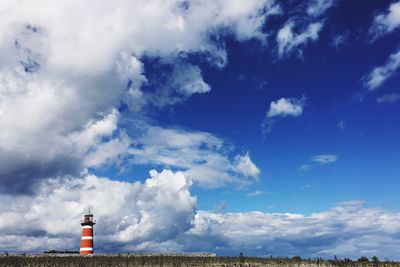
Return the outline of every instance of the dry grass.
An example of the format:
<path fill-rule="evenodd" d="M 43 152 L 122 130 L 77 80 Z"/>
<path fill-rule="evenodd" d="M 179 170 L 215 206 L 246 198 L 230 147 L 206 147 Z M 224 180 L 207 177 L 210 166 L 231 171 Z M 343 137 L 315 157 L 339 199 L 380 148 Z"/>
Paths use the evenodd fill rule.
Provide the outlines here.
<path fill-rule="evenodd" d="M 216 257 L 202 256 L 200 257 L 184 255 L 180 256 L 152 255 L 139 255 L 131 254 L 109 255 L 91 255 L 87 256 L 71 255 L 4 255 L 0 256 L 0 266 L 26 266 L 33 267 L 62 266 L 81 267 L 91 266 L 95 267 L 108 266 L 116 266 L 149 267 L 153 266 L 174 267 L 201 267 L 205 266 L 220 267 L 259 267 L 263 266 L 270 267 L 328 267 L 383 267 L 400 267 L 400 263 L 388 261 L 383 262 L 373 261 L 366 261 L 365 258 L 358 261 L 345 260 L 301 259 L 299 257 L 289 258 L 271 258 L 239 257 Z"/>

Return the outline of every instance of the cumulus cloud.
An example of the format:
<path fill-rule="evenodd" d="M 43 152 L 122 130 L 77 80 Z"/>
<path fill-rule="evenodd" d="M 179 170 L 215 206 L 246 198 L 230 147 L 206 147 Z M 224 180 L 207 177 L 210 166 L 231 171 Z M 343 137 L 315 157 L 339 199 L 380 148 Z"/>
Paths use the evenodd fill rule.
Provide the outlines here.
<path fill-rule="evenodd" d="M 313 16 L 319 16 L 325 13 L 326 10 L 333 6 L 336 2 L 335 0 L 312 0 L 314 1 L 310 1 L 308 6 L 307 9 L 307 14 Z"/>
<path fill-rule="evenodd" d="M 261 39 L 263 35 L 261 28 L 266 16 L 277 13 L 279 9 L 273 1 L 264 0 L 238 1 L 190 1 L 186 2 L 178 1 L 123 1 L 115 5 L 105 1 L 93 3 L 90 8 L 78 1 L 63 1 L 56 4 L 51 1 L 42 0 L 40 4 L 27 4 L 22 1 L 19 5 L 4 2 L 1 7 L 5 12 L 2 21 L 1 33 L 2 41 L 14 35 L 20 25 L 24 27 L 29 24 L 31 29 L 35 28 L 46 34 L 45 41 L 49 54 L 48 63 L 54 68 L 68 69 L 76 73 L 81 72 L 102 72 L 112 67 L 115 60 L 115 54 L 121 51 L 131 51 L 138 55 L 145 52 L 160 55 L 165 55 L 182 51 L 210 50 L 215 49 L 209 41 L 207 35 L 210 30 L 217 34 L 220 28 L 229 29 L 238 39 L 243 40 L 255 37 Z M 60 21 L 59 17 L 67 17 L 72 19 Z M 16 39 L 12 37 L 11 44 Z M 39 8 L 46 5 L 46 9 Z"/>
<path fill-rule="evenodd" d="M 298 33 L 295 32 L 295 25 L 294 21 L 288 21 L 279 31 L 276 37 L 276 41 L 278 46 L 278 56 L 281 57 L 287 54 L 289 54 L 295 49 L 301 52 L 301 48 L 307 45 L 311 41 L 316 41 L 319 37 L 319 33 L 323 26 L 323 22 L 315 22 L 308 25 L 302 32 Z"/>
<path fill-rule="evenodd" d="M 264 135 L 271 131 L 272 127 L 276 120 L 282 118 L 290 116 L 297 117 L 301 115 L 306 104 L 306 99 L 304 96 L 300 99 L 296 98 L 281 98 L 276 101 L 271 101 L 270 106 L 266 114 L 266 118 L 262 121 L 261 128 Z"/>
<path fill-rule="evenodd" d="M 0 205 L 0 245 L 4 251 L 42 251 L 50 249 L 71 249 L 76 250 L 79 245 L 80 231 L 80 220 L 85 208 L 91 207 L 97 220 L 95 231 L 96 249 L 107 250 L 126 251 L 127 248 L 140 250 L 149 241 L 159 243 L 172 239 L 191 228 L 195 213 L 196 198 L 191 196 L 189 190 L 192 181 L 183 173 L 166 170 L 159 173 L 153 169 L 148 179 L 143 183 L 137 182 L 133 183 L 116 181 L 91 175 L 86 176 L 80 179 L 73 178 L 64 180 L 56 179 L 45 180 L 38 186 L 36 196 L 21 195 L 17 196 L 5 195 L 0 196 L 0 203 L 10 203 L 10 205 Z"/>
<path fill-rule="evenodd" d="M 52 69 L 47 63 L 50 59 L 45 51 L 31 39 L 43 42 L 48 36 L 44 29 L 35 31 L 29 30 L 23 25 L 22 30 L 17 27 L 17 36 L 20 29 L 23 33 L 18 37 L 18 45 L 7 51 L 12 55 L 15 62 L 0 69 L 0 124 L 2 128 L 0 135 L 0 157 L 4 157 L 2 171 L 0 178 L 2 186 L 7 186 L 9 191 L 16 191 L 25 192 L 29 190 L 31 182 L 38 179 L 60 175 L 76 175 L 85 167 L 86 156 L 101 148 L 94 148 L 104 143 L 105 139 L 115 144 L 121 142 L 126 143 L 118 130 L 118 123 L 119 113 L 114 107 L 125 92 L 119 78 L 115 82 L 106 74 L 93 80 L 77 76 L 73 71 L 62 72 L 56 68 Z M 38 67 L 34 69 L 19 65 L 19 61 L 23 62 L 25 57 L 32 61 L 31 56 L 34 52 L 38 54 L 36 63 Z M 124 72 L 129 72 L 132 78 L 136 77 L 140 80 L 141 65 L 125 66 Z M 134 61 L 123 63 L 119 57 L 115 59 L 119 66 L 129 64 Z M 103 160 L 111 159 L 106 155 L 103 148 Z M 123 73 L 123 69 L 117 69 L 118 75 Z M 96 165 L 102 165 L 98 158 Z"/>
<path fill-rule="evenodd" d="M 327 154 L 320 154 L 322 155 L 318 155 L 311 157 L 311 161 L 316 163 L 324 165 L 327 164 L 335 162 L 338 158 L 337 155 Z"/>
<path fill-rule="evenodd" d="M 130 89 L 129 90 L 135 98 L 130 105 L 132 111 L 142 111 L 144 106 L 150 109 L 154 107 L 160 109 L 169 106 L 171 106 L 182 103 L 194 94 L 201 94 L 208 93 L 211 89 L 210 85 L 204 81 L 201 73 L 201 69 L 197 66 L 186 62 L 182 59 L 174 60 L 166 59 L 168 60 L 157 61 L 152 64 L 152 68 L 159 69 L 158 75 L 153 75 L 146 80 L 146 86 L 153 86 L 156 90 L 148 91 L 144 94 L 142 90 L 135 87 Z"/>
<path fill-rule="evenodd" d="M 196 215 L 194 228 L 189 231 L 192 242 L 188 242 L 191 246 L 192 251 L 200 248 L 212 250 L 220 254 L 226 254 L 233 251 L 242 251 L 248 255 L 273 255 L 288 256 L 303 255 L 307 257 L 333 257 L 333 256 L 354 258 L 363 255 L 377 255 L 382 258 L 398 258 L 396 246 L 400 244 L 397 236 L 400 231 L 400 227 L 395 223 L 400 214 L 377 209 L 364 208 L 361 202 L 355 201 L 341 203 L 329 210 L 307 215 L 288 213 L 274 213 L 252 212 L 219 214 L 207 212 L 200 212 Z M 202 240 L 206 235 L 207 241 Z"/>
<path fill-rule="evenodd" d="M 84 168 L 100 166 L 116 159 L 123 153 L 129 145 L 129 138 L 121 131 L 117 131 L 118 111 L 113 109 L 107 114 L 99 114 L 99 118 L 88 121 L 81 129 L 73 130 L 69 127 L 77 127 L 73 118 L 71 118 L 73 125 L 68 125 L 68 121 L 56 122 L 58 114 L 43 114 L 46 110 L 47 100 L 32 109 L 39 109 L 39 114 L 29 113 L 31 109 L 27 108 L 19 113 L 20 119 L 10 116 L 19 106 L 10 105 L 0 116 L 0 121 L 4 128 L 0 133 L 1 139 L 0 156 L 1 160 L 0 167 L 1 190 L 9 192 L 28 192 L 32 190 L 31 183 L 39 179 L 55 176 L 72 175 L 78 175 Z M 7 104 L 13 99 L 8 99 L 2 103 Z M 43 87 L 36 90 L 45 90 Z M 53 105 L 49 99 L 49 105 Z M 62 115 L 57 119 L 62 119 Z"/>
<path fill-rule="evenodd" d="M 377 103 L 381 103 L 379 104 L 386 103 L 391 104 L 395 103 L 400 100 L 400 94 L 396 93 L 393 93 L 389 94 L 385 94 L 377 98 Z"/>
<path fill-rule="evenodd" d="M 350 257 L 355 258 L 363 255 L 397 259 L 400 229 L 398 222 L 400 214 L 382 209 L 364 207 L 362 201 L 352 201 L 340 203 L 334 208 L 309 215 L 290 213 L 268 213 L 256 211 L 233 213 L 224 213 L 201 211 L 196 211 L 196 199 L 190 193 L 191 180 L 184 173 L 165 170 L 161 172 L 151 171 L 150 176 L 145 182 L 128 183 L 89 175 L 79 179 L 50 179 L 42 181 L 38 186 L 36 195 L 0 195 L 0 202 L 7 205 L 0 205 L 0 246 L 4 251 L 15 252 L 39 252 L 51 249 L 67 249 L 74 250 L 78 248 L 81 228 L 79 220 L 88 207 L 92 208 L 97 222 L 94 229 L 95 247 L 96 252 L 159 251 L 200 251 L 215 252 L 221 255 L 237 255 L 238 250 L 248 255 L 269 256 L 290 256 L 301 255 L 305 257 Z"/>
<path fill-rule="evenodd" d="M 168 84 L 181 96 L 180 101 L 196 93 L 207 93 L 211 88 L 202 78 L 200 68 L 185 61 L 185 56 L 194 53 L 203 55 L 207 64 L 222 67 L 227 64 L 225 48 L 210 38 L 228 34 L 241 42 L 253 38 L 263 41 L 266 36 L 261 27 L 269 16 L 280 12 L 279 6 L 272 0 L 229 1 L 225 0 L 211 1 L 121 1 L 116 4 L 105 1 L 90 3 L 78 1 L 55 1 L 42 0 L 34 3 L 22 1 L 3 1 L 0 5 L 2 15 L 0 26 L 0 122 L 2 128 L 0 135 L 0 187 L 7 187 L 10 191 L 27 192 L 32 183 L 47 177 L 77 175 L 87 167 L 94 167 L 120 160 L 130 141 L 129 133 L 118 125 L 122 115 L 116 108 L 126 104 L 131 112 L 141 112 L 150 103 L 157 103 L 155 96 L 161 95 L 141 89 L 147 82 L 143 58 L 161 58 L 172 65 L 172 74 Z M 172 98 L 175 94 L 166 94 Z"/>
<path fill-rule="evenodd" d="M 395 2 L 390 5 L 387 11 L 381 13 L 375 17 L 372 25 L 370 29 L 370 34 L 373 35 L 373 40 L 375 40 L 380 37 L 384 35 L 392 32 L 397 28 L 400 26 L 400 1 L 396 2 Z"/>
<path fill-rule="evenodd" d="M 363 78 L 364 80 L 364 86 L 368 88 L 367 89 L 371 91 L 375 90 L 379 87 L 388 79 L 396 74 L 398 69 L 400 68 L 400 51 L 398 51 L 392 54 L 391 54 L 385 65 L 379 66 L 380 67 L 375 67 L 368 75 Z"/>
<path fill-rule="evenodd" d="M 172 72 L 172 77 L 171 86 L 176 87 L 179 92 L 187 96 L 189 96 L 195 93 L 206 93 L 211 90 L 210 86 L 204 82 L 201 75 L 201 71 L 199 67 L 190 65 L 183 65 L 175 68 L 173 74 Z"/>
<path fill-rule="evenodd" d="M 131 157 L 131 163 L 138 164 L 155 164 L 179 169 L 186 172 L 191 178 L 195 182 L 202 186 L 209 187 L 218 187 L 231 184 L 241 186 L 247 185 L 257 180 L 260 172 L 256 165 L 253 163 L 248 153 L 242 155 L 238 154 L 233 157 L 230 156 L 233 147 L 229 145 L 223 140 L 207 132 L 197 132 L 176 128 L 164 128 L 146 125 L 141 135 L 135 138 L 128 152 Z"/>
<path fill-rule="evenodd" d="M 302 99 L 290 98 L 280 98 L 279 100 L 275 101 L 271 101 L 269 111 L 268 109 L 267 116 L 268 118 L 277 117 L 281 117 L 292 116 L 296 117 L 301 115 L 303 111 L 303 109 L 305 105 L 305 97 L 300 98 Z"/>
<path fill-rule="evenodd" d="M 258 177 L 260 173 L 260 171 L 257 166 L 253 163 L 248 152 L 244 155 L 237 155 L 235 158 L 235 166 L 237 171 L 242 174 L 249 177 Z"/>

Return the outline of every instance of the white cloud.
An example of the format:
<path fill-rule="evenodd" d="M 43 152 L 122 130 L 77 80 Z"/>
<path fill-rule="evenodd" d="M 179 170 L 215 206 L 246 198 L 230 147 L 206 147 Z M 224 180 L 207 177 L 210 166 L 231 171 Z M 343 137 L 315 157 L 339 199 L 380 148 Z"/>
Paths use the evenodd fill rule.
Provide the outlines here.
<path fill-rule="evenodd" d="M 319 16 L 325 13 L 325 11 L 334 5 L 336 1 L 334 0 L 314 0 L 310 1 L 308 6 L 307 9 L 307 14 L 313 16 Z"/>
<path fill-rule="evenodd" d="M 250 192 L 245 195 L 249 197 L 254 197 L 259 196 L 264 194 L 266 192 L 259 190 L 255 190 L 257 191 Z"/>
<path fill-rule="evenodd" d="M 400 50 L 395 53 L 390 55 L 390 56 L 385 65 L 380 66 L 373 69 L 370 74 L 367 75 L 364 79 L 364 85 L 371 91 L 375 90 L 382 85 L 385 81 L 391 77 L 396 74 L 397 71 L 400 67 Z"/>
<path fill-rule="evenodd" d="M 276 41 L 278 45 L 278 56 L 281 57 L 292 52 L 292 50 L 297 48 L 299 52 L 302 46 L 306 46 L 308 42 L 312 41 L 316 41 L 319 37 L 319 33 L 323 26 L 323 22 L 316 22 L 309 24 L 303 32 L 299 33 L 294 32 L 295 24 L 293 21 L 288 21 L 279 31 L 276 38 Z"/>
<path fill-rule="evenodd" d="M 207 63 L 220 67 L 227 65 L 226 52 L 223 46 L 212 41 L 209 35 L 220 36 L 228 33 L 240 41 L 255 38 L 264 42 L 266 34 L 261 29 L 268 16 L 281 12 L 274 0 L 252 0 L 246 1 L 234 0 L 202 1 L 196 0 L 185 2 L 179 0 L 133 1 L 120 1 L 116 3 L 101 1 L 90 3 L 79 1 L 57 1 L 41 0 L 35 3 L 18 1 L 1 1 L 0 36 L 0 122 L 2 126 L 0 133 L 0 187 L 7 186 L 9 190 L 26 191 L 32 182 L 46 177 L 77 175 L 88 165 L 97 166 L 120 159 L 129 142 L 129 133 L 120 128 L 119 122 L 121 115 L 115 110 L 122 103 L 127 104 L 132 112 L 140 112 L 150 103 L 156 102 L 152 94 L 141 89 L 147 81 L 142 60 L 143 56 L 158 58 L 171 63 L 175 71 L 170 80 L 178 92 L 186 97 L 196 93 L 207 93 L 211 88 L 203 81 L 199 67 L 186 63 L 184 58 L 177 61 L 181 56 L 196 53 L 203 55 Z M 96 125 L 107 128 L 99 132 Z M 111 125 L 103 125 L 104 120 L 110 121 Z"/>
<path fill-rule="evenodd" d="M 195 250 L 200 247 L 204 250 L 212 250 L 218 253 L 225 253 L 242 251 L 246 254 L 259 255 L 291 256 L 300 255 L 304 257 L 327 257 L 331 258 L 334 256 L 355 258 L 365 255 L 376 255 L 381 258 L 398 258 L 397 247 L 400 243 L 397 236 L 400 232 L 400 228 L 396 221 L 400 218 L 400 214 L 377 209 L 363 208 L 361 202 L 357 201 L 343 202 L 335 207 L 326 211 L 307 215 L 288 213 L 275 213 L 251 212 L 218 214 L 207 212 L 200 212 L 196 215 L 194 228 L 189 231 L 192 242 L 191 249 Z"/>
<path fill-rule="evenodd" d="M 200 68 L 192 64 L 186 63 L 181 60 L 165 60 L 165 62 L 161 62 L 158 67 L 166 67 L 162 77 L 157 77 L 147 82 L 155 83 L 156 89 L 154 92 L 147 92 L 144 96 L 141 91 L 136 88 L 132 88 L 131 91 L 137 93 L 140 98 L 142 106 L 149 105 L 159 108 L 175 105 L 183 102 L 194 94 L 200 94 L 207 93 L 212 89 L 203 79 Z"/>
<path fill-rule="evenodd" d="M 201 75 L 201 71 L 199 67 L 187 64 L 183 65 L 176 66 L 172 74 L 171 86 L 176 87 L 176 90 L 185 95 L 189 96 L 195 93 L 206 93 L 211 90 L 210 86 L 204 82 Z"/>
<path fill-rule="evenodd" d="M 367 253 L 383 258 L 398 259 L 398 253 L 400 228 L 399 223 L 400 213 L 374 208 L 365 208 L 361 201 L 351 201 L 339 203 L 336 207 L 309 215 L 290 213 L 268 213 L 256 211 L 232 213 L 220 213 L 201 211 L 196 211 L 196 198 L 190 195 L 191 180 L 184 173 L 165 170 L 159 173 L 155 171 L 150 171 L 150 177 L 143 183 L 137 182 L 133 183 L 109 180 L 91 175 L 78 179 L 51 179 L 42 181 L 38 186 L 37 195 L 0 195 L 0 246 L 4 252 L 40 252 L 51 249 L 65 249 L 76 250 L 79 245 L 81 215 L 91 206 L 97 222 L 94 233 L 96 252 L 156 251 L 203 251 L 234 255 L 239 251 L 243 251 L 246 255 L 273 256 L 334 257 L 332 256 L 356 258 Z"/>
<path fill-rule="evenodd" d="M 271 130 L 276 120 L 282 118 L 289 116 L 297 117 L 301 115 L 306 104 L 306 99 L 303 95 L 303 97 L 299 99 L 295 98 L 281 98 L 275 101 L 271 101 L 269 109 L 266 114 L 265 118 L 261 124 L 261 130 L 264 135 L 268 134 Z"/>
<path fill-rule="evenodd" d="M 189 131 L 177 128 L 164 128 L 146 125 L 142 132 L 141 136 L 135 138 L 129 151 L 132 158 L 130 163 L 141 164 L 154 164 L 176 168 L 184 171 L 189 174 L 192 180 L 202 186 L 209 187 L 218 187 L 231 184 L 240 186 L 249 184 L 257 180 L 260 172 L 256 165 L 252 161 L 248 153 L 244 155 L 237 154 L 233 159 L 230 156 L 233 147 L 227 144 L 221 139 L 207 132 L 197 132 Z"/>
<path fill-rule="evenodd" d="M 269 109 L 267 113 L 267 118 L 292 116 L 296 117 L 301 115 L 303 111 L 305 104 L 306 99 L 307 98 L 303 97 L 301 99 L 291 98 L 280 98 L 279 100 L 275 101 L 271 101 Z"/>
<path fill-rule="evenodd" d="M 321 31 L 324 26 L 324 18 L 321 17 L 326 13 L 327 10 L 336 4 L 337 0 L 310 0 L 300 4 L 302 12 L 296 12 L 297 14 L 289 18 L 286 22 L 279 30 L 276 36 L 276 41 L 278 49 L 278 57 L 281 58 L 295 53 L 300 59 L 303 59 L 303 49 L 310 43 L 318 40 Z M 342 42 L 344 39 L 337 38 L 336 42 Z"/>
<path fill-rule="evenodd" d="M 392 3 L 387 11 L 378 15 L 374 18 L 374 20 L 373 24 L 370 29 L 370 33 L 374 36 L 373 40 L 374 40 L 380 37 L 393 31 L 400 26 L 400 1 L 398 2 Z"/>
<path fill-rule="evenodd" d="M 181 51 L 213 49 L 207 38 L 207 32 L 212 31 L 216 32 L 221 28 L 228 28 L 240 41 L 255 37 L 263 38 L 261 27 L 267 15 L 278 13 L 279 9 L 273 1 L 264 0 L 236 1 L 221 0 L 217 1 L 191 1 L 183 4 L 179 1 L 122 1 L 117 4 L 112 4 L 106 1 L 97 2 L 89 7 L 80 1 L 59 1 L 57 4 L 51 1 L 43 0 L 34 4 L 22 2 L 3 2 L 0 8 L 4 11 L 0 33 L 0 37 L 3 41 L 17 31 L 19 26 L 31 25 L 40 28 L 44 35 L 48 56 L 47 63 L 54 69 L 71 71 L 78 74 L 104 72 L 112 67 L 116 55 L 121 51 L 131 51 L 138 55 L 145 52 L 164 55 Z M 60 20 L 59 17 L 68 17 L 68 20 Z M 265 9 L 267 12 L 259 12 Z"/>
<path fill-rule="evenodd" d="M 390 94 L 386 94 L 381 96 L 377 98 L 377 103 L 386 103 L 391 104 L 396 102 L 400 100 L 400 94 L 396 93 L 392 93 Z"/>
<path fill-rule="evenodd" d="M 75 118 L 62 118 L 68 114 L 61 114 L 56 111 L 61 109 L 63 113 L 71 109 L 55 107 L 55 113 L 46 114 L 46 106 L 53 105 L 52 100 L 54 96 L 52 91 L 46 96 L 43 92 L 33 97 L 31 101 L 36 102 L 38 106 L 30 106 L 15 113 L 22 103 L 15 105 L 11 102 L 18 101 L 26 102 L 18 96 L 9 98 L 2 103 L 8 107 L 0 115 L 0 121 L 4 127 L 0 133 L 1 141 L 0 152 L 1 166 L 0 178 L 3 186 L 7 187 L 7 191 L 22 191 L 27 192 L 31 191 L 30 183 L 42 178 L 60 175 L 78 175 L 84 168 L 100 166 L 119 157 L 125 151 L 129 144 L 129 138 L 122 132 L 117 132 L 117 125 L 119 114 L 115 109 L 104 115 L 99 114 L 97 119 L 90 120 L 80 129 L 72 130 L 77 127 Z M 47 90 L 39 87 L 33 90 Z M 11 118 L 10 114 L 19 114 Z M 66 104 L 70 101 L 65 99 Z M 59 122 L 56 120 L 64 120 Z"/>
<path fill-rule="evenodd" d="M 237 172 L 249 177 L 258 177 L 260 173 L 260 171 L 257 166 L 253 163 L 248 152 L 244 155 L 237 155 L 235 158 L 235 165 Z"/>
<path fill-rule="evenodd" d="M 42 181 L 35 196 L 22 196 L 0 195 L 0 218 L 0 246 L 7 251 L 42 251 L 50 249 L 71 249 L 76 250 L 79 243 L 80 220 L 87 207 L 91 207 L 94 212 L 97 223 L 95 227 L 96 248 L 122 251 L 126 246 L 144 249 L 145 243 L 150 241 L 160 243 L 166 240 L 172 239 L 191 228 L 195 213 L 196 198 L 191 196 L 189 190 L 191 182 L 187 176 L 180 172 L 174 173 L 166 169 L 160 173 L 153 170 L 147 180 L 143 183 L 138 182 L 134 183 L 115 181 L 90 175 L 80 179 L 53 179 Z"/>
<path fill-rule="evenodd" d="M 337 161 L 338 157 L 337 155 L 327 154 L 323 154 L 319 155 L 316 155 L 310 158 L 310 161 L 314 163 L 323 165 L 332 163 L 336 161 Z M 298 170 L 308 172 L 306 171 L 310 171 L 313 168 L 315 164 L 304 164 L 300 166 L 299 166 Z"/>
<path fill-rule="evenodd" d="M 335 162 L 338 158 L 337 155 L 327 154 L 320 154 L 322 155 L 318 155 L 311 157 L 311 161 L 314 162 L 321 164 L 327 164 Z"/>

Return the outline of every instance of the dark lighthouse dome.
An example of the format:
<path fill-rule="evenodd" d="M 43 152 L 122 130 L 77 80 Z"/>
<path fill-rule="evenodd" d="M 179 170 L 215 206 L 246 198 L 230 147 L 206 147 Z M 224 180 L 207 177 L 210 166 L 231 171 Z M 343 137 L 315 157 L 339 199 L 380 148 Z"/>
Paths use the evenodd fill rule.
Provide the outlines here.
<path fill-rule="evenodd" d="M 83 219 L 81 223 L 82 226 L 86 225 L 90 225 L 92 226 L 96 224 L 96 223 L 93 219 L 93 215 L 90 210 L 91 209 L 89 209 L 86 215 L 85 213 Z"/>

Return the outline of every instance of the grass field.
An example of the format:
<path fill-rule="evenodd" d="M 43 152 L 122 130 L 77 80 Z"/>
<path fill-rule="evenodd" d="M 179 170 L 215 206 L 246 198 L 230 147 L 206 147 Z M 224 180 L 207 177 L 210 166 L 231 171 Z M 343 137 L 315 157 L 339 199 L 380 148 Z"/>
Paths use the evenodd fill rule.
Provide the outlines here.
<path fill-rule="evenodd" d="M 388 261 L 382 262 L 375 258 L 374 261 L 369 261 L 366 257 L 362 258 L 357 261 L 352 261 L 348 259 L 339 260 L 307 259 L 300 259 L 299 257 L 289 258 L 271 258 L 239 257 L 222 257 L 177 255 L 173 256 L 157 255 L 137 255 L 133 254 L 93 255 L 86 256 L 72 255 L 7 255 L 5 254 L 0 256 L 0 266 L 25 266 L 34 267 L 38 266 L 42 267 L 49 266 L 83 266 L 141 266 L 145 267 L 156 266 L 170 267 L 189 266 L 236 267 L 259 267 L 263 266 L 276 267 L 289 267 L 294 266 L 298 267 L 337 266 L 341 266 L 345 267 L 350 266 L 358 267 L 365 266 L 376 267 L 380 266 L 391 267 L 393 266 L 400 267 L 400 263 Z"/>

